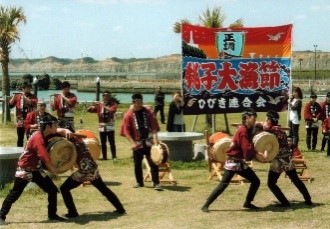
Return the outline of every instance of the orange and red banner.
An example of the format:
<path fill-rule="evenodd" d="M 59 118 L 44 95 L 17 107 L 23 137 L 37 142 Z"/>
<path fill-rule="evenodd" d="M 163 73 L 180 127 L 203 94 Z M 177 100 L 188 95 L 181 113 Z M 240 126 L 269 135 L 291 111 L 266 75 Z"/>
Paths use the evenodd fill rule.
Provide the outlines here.
<path fill-rule="evenodd" d="M 287 110 L 287 104 L 288 94 L 291 77 L 291 58 L 292 24 L 280 26 L 272 27 L 238 28 L 233 29 L 223 28 L 208 28 L 192 25 L 182 24 L 182 71 L 183 77 L 182 86 L 186 106 L 185 107 L 184 114 L 229 113 L 241 112 L 245 108 L 253 108 L 257 111 L 267 111 L 271 109 L 278 111 Z"/>

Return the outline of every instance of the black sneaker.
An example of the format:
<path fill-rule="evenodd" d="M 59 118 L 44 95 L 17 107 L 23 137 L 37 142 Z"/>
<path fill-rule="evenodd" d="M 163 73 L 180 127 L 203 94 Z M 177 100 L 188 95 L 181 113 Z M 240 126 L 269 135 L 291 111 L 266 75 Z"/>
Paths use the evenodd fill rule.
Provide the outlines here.
<path fill-rule="evenodd" d="M 154 185 L 154 189 L 158 191 L 162 191 L 163 190 L 161 186 L 159 184 L 155 184 L 157 185 Z"/>
<path fill-rule="evenodd" d="M 305 203 L 306 205 L 313 206 L 314 205 L 312 201 L 310 200 L 306 200 Z"/>
<path fill-rule="evenodd" d="M 65 217 L 68 218 L 74 218 L 79 216 L 79 214 L 77 213 L 69 213 L 65 214 Z"/>
<path fill-rule="evenodd" d="M 132 187 L 135 188 L 140 188 L 144 186 L 145 185 L 141 184 L 137 183 L 137 184 Z"/>
<path fill-rule="evenodd" d="M 203 206 L 201 209 L 202 211 L 208 213 L 209 211 L 208 206 Z"/>
<path fill-rule="evenodd" d="M 0 227 L 2 225 L 6 225 L 6 223 L 4 219 L 0 218 Z"/>
<path fill-rule="evenodd" d="M 245 208 L 252 209 L 259 209 L 261 208 L 254 205 L 251 203 L 244 203 L 243 207 Z"/>
<path fill-rule="evenodd" d="M 121 210 L 116 210 L 113 212 L 121 215 L 125 215 L 126 214 L 126 210 L 124 209 L 119 209 Z"/>
<path fill-rule="evenodd" d="M 62 217 L 61 217 L 56 214 L 57 215 L 49 216 L 48 219 L 50 220 L 65 221 L 66 219 Z"/>

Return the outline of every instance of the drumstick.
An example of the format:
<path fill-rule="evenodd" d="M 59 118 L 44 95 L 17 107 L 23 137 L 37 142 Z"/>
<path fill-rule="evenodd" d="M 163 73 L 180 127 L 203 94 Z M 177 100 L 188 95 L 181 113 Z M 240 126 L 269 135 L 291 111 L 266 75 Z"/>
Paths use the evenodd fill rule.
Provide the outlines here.
<path fill-rule="evenodd" d="M 211 163 L 210 150 L 209 137 L 208 130 L 205 130 L 205 137 L 207 150 L 208 160 L 208 165 L 209 171 L 210 173 L 212 169 L 211 167 Z"/>

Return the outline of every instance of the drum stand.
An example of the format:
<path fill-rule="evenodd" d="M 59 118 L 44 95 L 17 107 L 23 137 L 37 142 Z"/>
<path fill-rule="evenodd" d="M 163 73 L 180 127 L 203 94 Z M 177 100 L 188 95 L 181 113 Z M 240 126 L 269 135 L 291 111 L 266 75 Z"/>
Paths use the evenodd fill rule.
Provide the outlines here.
<path fill-rule="evenodd" d="M 209 175 L 208 180 L 212 180 L 215 177 L 217 177 L 220 182 L 222 178 L 222 173 L 224 170 L 224 163 L 215 161 L 211 161 L 211 166 L 210 177 Z M 244 178 L 237 174 L 235 174 L 231 180 L 230 183 L 233 184 L 244 184 Z"/>
<path fill-rule="evenodd" d="M 213 159 L 210 152 L 212 146 L 209 141 L 209 135 L 207 129 L 205 132 L 205 136 L 208 159 L 208 167 L 210 174 L 208 178 L 208 180 L 212 180 L 215 176 L 216 177 L 221 181 L 222 177 L 222 173 L 224 170 L 224 162 L 220 162 Z M 235 174 L 230 183 L 235 184 L 244 184 L 244 178 L 237 174 Z"/>
<path fill-rule="evenodd" d="M 315 179 L 311 177 L 308 171 L 306 162 L 303 156 L 302 159 L 298 159 L 298 158 L 293 159 L 293 162 L 297 172 L 299 179 L 303 181 L 308 181 L 310 183 Z M 285 176 L 286 177 L 287 177 L 286 173 Z M 290 182 L 292 182 L 291 179 Z"/>
<path fill-rule="evenodd" d="M 176 182 L 173 177 L 171 172 L 170 165 L 167 161 L 166 163 L 160 164 L 158 165 L 159 169 L 159 179 L 160 183 L 168 183 L 176 185 Z M 145 157 L 143 160 L 144 165 L 146 166 L 147 172 L 145 176 L 144 177 L 144 181 L 151 181 L 151 170 L 149 165 Z"/>

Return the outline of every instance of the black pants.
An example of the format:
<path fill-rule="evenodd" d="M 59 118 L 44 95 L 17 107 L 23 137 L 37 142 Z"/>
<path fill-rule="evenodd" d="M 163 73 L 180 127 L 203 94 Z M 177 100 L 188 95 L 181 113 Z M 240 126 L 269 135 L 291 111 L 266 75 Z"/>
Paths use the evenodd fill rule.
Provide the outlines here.
<path fill-rule="evenodd" d="M 298 146 L 299 140 L 299 128 L 300 124 L 293 124 L 290 120 L 289 123 L 289 129 L 290 127 L 289 135 L 292 139 L 293 141 L 293 145 Z"/>
<path fill-rule="evenodd" d="M 66 181 L 62 184 L 60 188 L 63 198 L 65 204 L 68 210 L 68 214 L 69 214 L 73 215 L 78 214 L 76 207 L 74 203 L 72 195 L 70 191 L 71 190 L 77 187 L 83 183 L 74 180 L 70 177 L 68 177 Z M 92 181 L 91 180 L 91 184 L 99 190 L 116 209 L 116 210 L 121 211 L 125 211 L 120 201 L 116 195 L 109 189 L 103 181 L 101 177 L 97 179 Z"/>
<path fill-rule="evenodd" d="M 56 215 L 57 209 L 57 194 L 58 190 L 56 186 L 51 179 L 47 176 L 45 178 L 39 173 L 41 172 L 33 172 L 33 176 L 32 181 L 36 183 L 40 188 L 48 194 L 48 217 L 52 217 Z M 9 212 L 13 203 L 17 202 L 16 201 L 21 195 L 25 188 L 29 182 L 27 180 L 15 177 L 13 189 L 11 190 L 5 199 L 2 205 L 2 207 L 0 211 L 0 216 L 2 219 L 6 219 L 6 216 Z"/>
<path fill-rule="evenodd" d="M 260 185 L 260 181 L 252 169 L 248 167 L 249 168 L 242 170 L 244 171 L 237 171 L 237 172 L 225 169 L 222 179 L 217 187 L 215 188 L 207 199 L 206 204 L 205 202 L 204 206 L 208 206 L 225 190 L 228 186 L 231 180 L 235 174 L 236 173 L 245 178 L 251 182 L 246 198 L 246 202 L 248 202 L 248 203 L 252 202 Z"/>
<path fill-rule="evenodd" d="M 156 106 L 155 107 L 154 113 L 156 118 L 158 111 L 160 112 L 161 122 L 161 123 L 165 123 L 164 109 L 164 105 L 158 105 Z"/>
<path fill-rule="evenodd" d="M 144 182 L 143 181 L 143 176 L 142 161 L 145 155 L 151 170 L 152 182 L 153 180 L 154 185 L 159 184 L 159 170 L 158 166 L 154 164 L 152 160 L 151 161 L 150 152 L 151 148 L 149 147 L 143 147 L 145 148 L 141 148 L 134 151 L 133 152 L 134 167 L 136 182 L 141 185 L 143 186 Z"/>
<path fill-rule="evenodd" d="M 24 127 L 17 127 L 17 147 L 23 147 L 24 143 L 25 129 Z"/>
<path fill-rule="evenodd" d="M 328 135 L 323 135 L 321 149 L 324 150 L 327 145 L 327 156 L 330 156 L 330 136 Z"/>
<path fill-rule="evenodd" d="M 283 204 L 289 204 L 289 202 L 276 183 L 281 174 L 282 173 L 272 172 L 274 171 L 269 171 L 268 176 L 268 180 L 267 184 L 269 188 L 278 200 Z M 302 181 L 299 178 L 297 174 L 295 168 L 294 170 L 286 171 L 286 173 L 293 183 L 304 197 L 305 201 L 310 201 L 311 197 L 306 187 Z"/>
<path fill-rule="evenodd" d="M 306 144 L 308 149 L 312 149 L 315 150 L 317 143 L 318 128 L 312 127 L 310 128 L 306 128 Z"/>
<path fill-rule="evenodd" d="M 103 159 L 107 159 L 107 140 L 109 141 L 111 153 L 112 155 L 112 159 L 116 158 L 116 153 L 115 136 L 115 131 L 110 131 L 108 132 L 100 132 L 100 136 L 102 152 Z"/>

